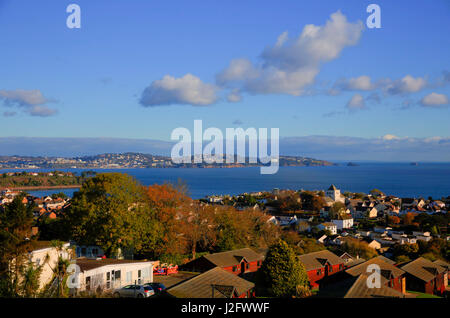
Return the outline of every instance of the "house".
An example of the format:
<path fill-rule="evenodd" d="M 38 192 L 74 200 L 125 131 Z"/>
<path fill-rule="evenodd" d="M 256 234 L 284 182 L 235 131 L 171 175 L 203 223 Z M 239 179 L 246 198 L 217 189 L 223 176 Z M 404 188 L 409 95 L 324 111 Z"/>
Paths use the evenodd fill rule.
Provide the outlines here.
<path fill-rule="evenodd" d="M 351 216 L 347 215 L 342 215 L 337 219 L 333 219 L 331 222 L 335 224 L 337 226 L 337 230 L 341 230 L 351 228 L 353 227 L 353 219 Z"/>
<path fill-rule="evenodd" d="M 330 251 L 326 250 L 310 253 L 298 256 L 298 258 L 304 265 L 307 272 L 311 287 L 314 288 L 318 288 L 321 280 L 328 276 L 333 275 L 344 269 L 344 260 Z"/>
<path fill-rule="evenodd" d="M 385 279 L 385 285 L 405 295 L 406 290 L 406 286 L 405 271 L 396 267 L 392 264 L 390 260 L 387 262 L 381 257 L 375 257 L 365 262 L 347 269 L 345 273 L 354 277 L 364 274 L 374 272 L 371 268 L 374 264 L 379 267 L 381 276 Z"/>
<path fill-rule="evenodd" d="M 216 267 L 167 289 L 166 292 L 169 296 L 179 298 L 245 298 L 254 297 L 254 290 L 255 284 L 218 267 Z"/>
<path fill-rule="evenodd" d="M 78 286 L 72 288 L 72 292 L 89 291 L 100 291 L 111 290 L 132 284 L 142 284 L 150 282 L 153 282 L 153 268 L 155 262 L 143 260 L 130 260 L 108 259 L 94 259 L 78 258 L 75 263 L 79 267 L 78 280 Z M 76 281 L 71 282 L 76 284 Z"/>
<path fill-rule="evenodd" d="M 407 289 L 410 290 L 417 291 L 430 294 L 442 294 L 445 290 L 444 277 L 446 272 L 445 268 L 422 257 L 420 257 L 415 260 L 409 262 L 400 268 L 406 272 L 407 282 Z"/>
<path fill-rule="evenodd" d="M 306 221 L 300 221 L 297 223 L 298 231 L 301 232 L 309 232 L 311 228 L 308 222 Z"/>
<path fill-rule="evenodd" d="M 381 243 L 375 240 L 370 240 L 368 243 L 368 245 L 369 247 L 374 249 L 376 250 L 381 248 Z"/>
<path fill-rule="evenodd" d="M 319 297 L 348 298 L 406 298 L 405 294 L 395 289 L 388 286 L 389 280 L 382 275 L 380 279 L 380 288 L 369 288 L 367 282 L 370 278 L 367 273 L 362 273 L 359 275 L 353 276 L 349 276 L 330 284 L 326 284 L 321 287 L 318 294 Z"/>
<path fill-rule="evenodd" d="M 345 203 L 345 198 L 341 193 L 339 189 L 338 189 L 332 184 L 328 189 L 325 194 L 326 197 L 331 198 L 334 202 L 338 202 Z"/>
<path fill-rule="evenodd" d="M 193 260 L 181 266 L 182 270 L 187 270 L 195 272 L 205 272 L 215 267 L 219 267 L 228 272 L 236 275 L 256 272 L 261 266 L 265 256 L 256 252 L 249 248 L 244 248 L 235 250 L 205 255 L 199 258 Z"/>
<path fill-rule="evenodd" d="M 326 238 L 327 240 L 327 235 L 323 234 L 325 235 L 323 235 L 319 238 L 316 240 L 320 243 L 325 244 Z"/>
<path fill-rule="evenodd" d="M 338 256 L 343 259 L 345 264 L 349 263 L 355 260 L 357 258 L 355 258 L 346 252 L 344 252 Z"/>
<path fill-rule="evenodd" d="M 57 248 L 49 241 L 37 241 L 33 243 L 32 249 L 29 253 L 29 260 L 37 267 L 42 265 L 42 270 L 40 275 L 39 290 L 40 290 L 52 281 L 55 269 L 58 263 L 59 257 L 61 257 L 66 260 L 71 260 L 72 255 L 69 243 L 63 243 L 61 249 Z"/>
<path fill-rule="evenodd" d="M 330 232 L 332 235 L 337 234 L 337 225 L 331 222 L 326 222 L 319 224 L 318 227 L 321 230 L 330 231 Z"/>
<path fill-rule="evenodd" d="M 448 273 L 450 269 L 450 264 L 442 260 L 437 260 L 433 262 L 445 269 L 444 276 L 444 285 L 446 289 L 448 285 Z"/>

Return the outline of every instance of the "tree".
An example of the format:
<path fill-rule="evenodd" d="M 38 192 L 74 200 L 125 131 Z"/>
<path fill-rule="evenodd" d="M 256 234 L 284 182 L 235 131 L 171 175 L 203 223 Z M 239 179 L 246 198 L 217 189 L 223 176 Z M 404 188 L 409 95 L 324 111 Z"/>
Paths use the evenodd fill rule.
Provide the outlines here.
<path fill-rule="evenodd" d="M 309 191 L 305 191 L 301 193 L 302 205 L 304 210 L 314 211 L 318 211 L 325 205 L 325 201 L 322 197 L 318 196 L 313 193 Z"/>
<path fill-rule="evenodd" d="M 26 267 L 22 268 L 22 279 L 20 284 L 20 288 L 22 295 L 27 298 L 35 297 L 39 288 L 40 281 L 40 277 L 42 270 L 42 266 L 35 266 L 33 262 L 29 261 Z"/>
<path fill-rule="evenodd" d="M 346 207 L 344 203 L 340 202 L 336 202 L 330 207 L 329 214 L 330 218 L 334 219 L 338 219 L 340 217 L 344 214 L 345 214 Z"/>
<path fill-rule="evenodd" d="M 378 255 L 375 249 L 374 249 L 370 247 L 369 246 L 367 242 L 352 238 L 346 238 L 344 244 L 341 246 L 343 251 L 347 252 L 351 255 L 356 256 L 358 256 L 365 259 L 369 259 L 377 256 Z"/>
<path fill-rule="evenodd" d="M 269 296 L 282 297 L 291 297 L 297 295 L 297 290 L 304 290 L 304 288 L 308 287 L 309 281 L 304 265 L 298 260 L 293 250 L 289 247 L 287 243 L 282 240 L 278 240 L 278 242 L 271 246 L 268 251 L 267 255 L 258 273 L 258 281 L 263 292 L 267 293 Z"/>
<path fill-rule="evenodd" d="M 374 189 L 370 191 L 370 195 L 371 194 L 376 197 L 380 196 L 384 196 L 385 195 L 381 190 L 377 189 Z"/>
<path fill-rule="evenodd" d="M 147 235 L 150 230 L 146 227 L 152 224 L 149 219 L 150 214 L 145 203 L 143 187 L 133 178 L 127 174 L 111 173 L 105 173 L 86 180 L 79 191 L 74 194 L 70 207 L 65 214 L 65 222 L 70 230 L 73 237 L 78 244 L 85 245 L 99 245 L 108 255 L 113 255 L 123 248 L 140 251 L 147 240 L 152 239 Z"/>
<path fill-rule="evenodd" d="M 21 290 L 20 280 L 21 274 L 25 271 L 28 261 L 28 252 L 31 251 L 33 242 L 35 238 L 31 236 L 31 229 L 33 222 L 32 205 L 26 205 L 22 204 L 23 194 L 15 197 L 13 201 L 0 209 L 0 287 L 1 285 L 0 295 L 4 297 L 13 297 L 21 295 Z"/>

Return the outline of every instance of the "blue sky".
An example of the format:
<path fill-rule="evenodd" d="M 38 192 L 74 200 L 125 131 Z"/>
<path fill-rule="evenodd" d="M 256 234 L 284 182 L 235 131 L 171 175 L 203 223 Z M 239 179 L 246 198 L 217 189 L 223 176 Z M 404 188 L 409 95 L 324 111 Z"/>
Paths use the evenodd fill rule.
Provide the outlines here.
<path fill-rule="evenodd" d="M 180 126 L 192 129 L 194 119 L 202 119 L 204 126 L 224 129 L 228 127 L 280 127 L 280 137 L 330 136 L 360 138 L 384 141 L 431 140 L 436 143 L 433 149 L 441 160 L 448 161 L 450 129 L 449 120 L 450 72 L 450 2 L 444 0 L 426 1 L 375 1 L 381 8 L 381 29 L 369 29 L 365 26 L 367 5 L 373 1 L 128 1 L 44 1 L 0 0 L 0 137 L 99 137 L 168 140 L 173 129 Z M 81 8 L 81 29 L 67 29 L 66 24 L 66 6 L 76 2 Z M 321 29 L 318 36 L 295 45 L 307 24 Z M 246 68 L 240 72 L 238 78 L 231 78 L 232 61 L 245 62 Z M 279 73 L 288 78 L 285 82 L 277 81 Z M 286 30 L 290 39 L 284 42 L 281 36 Z M 227 101 L 234 92 L 236 102 Z M 444 146 L 447 152 L 439 154 Z"/>

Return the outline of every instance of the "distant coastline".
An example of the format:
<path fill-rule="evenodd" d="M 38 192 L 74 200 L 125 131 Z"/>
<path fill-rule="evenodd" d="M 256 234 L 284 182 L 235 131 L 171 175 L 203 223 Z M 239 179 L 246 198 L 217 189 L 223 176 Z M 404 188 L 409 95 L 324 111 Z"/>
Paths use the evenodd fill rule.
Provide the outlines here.
<path fill-rule="evenodd" d="M 81 188 L 81 185 L 65 185 L 67 186 L 61 185 L 58 185 L 54 186 L 33 186 L 13 187 L 0 187 L 0 191 L 8 189 L 8 190 L 15 191 L 25 191 L 30 190 L 28 191 L 40 190 L 44 190 L 63 189 L 74 189 Z"/>

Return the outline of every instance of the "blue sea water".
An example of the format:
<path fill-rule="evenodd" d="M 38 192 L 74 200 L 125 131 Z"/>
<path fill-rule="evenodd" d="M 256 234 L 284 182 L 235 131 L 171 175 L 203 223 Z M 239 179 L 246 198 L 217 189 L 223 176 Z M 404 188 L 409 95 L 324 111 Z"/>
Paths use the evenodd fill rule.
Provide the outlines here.
<path fill-rule="evenodd" d="M 450 196 L 450 163 L 420 163 L 417 167 L 406 163 L 359 163 L 359 166 L 350 167 L 345 165 L 320 167 L 280 167 L 278 173 L 271 175 L 261 175 L 259 167 L 237 168 L 213 168 L 203 169 L 199 168 L 179 169 L 97 169 L 97 173 L 106 172 L 121 172 L 130 174 L 140 181 L 143 185 L 160 184 L 167 182 L 175 183 L 179 180 L 184 181 L 188 186 L 191 197 L 200 198 L 214 194 L 236 194 L 255 191 L 270 190 L 274 188 L 285 189 L 325 190 L 333 183 L 342 191 L 361 192 L 366 193 L 373 189 L 377 188 L 386 193 L 402 197 L 429 197 L 438 198 Z M 29 191 L 32 195 L 41 196 L 63 191 L 70 196 L 76 189 Z M 82 169 L 66 169 L 70 171 L 80 173 Z M 50 171 L 43 169 L 33 169 L 33 171 Z M 13 171 L 4 169 L 0 172 Z"/>

